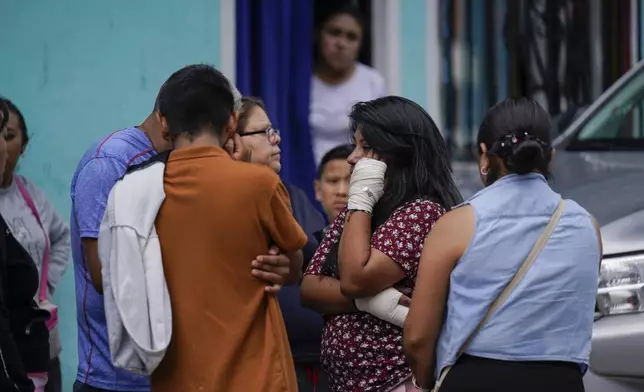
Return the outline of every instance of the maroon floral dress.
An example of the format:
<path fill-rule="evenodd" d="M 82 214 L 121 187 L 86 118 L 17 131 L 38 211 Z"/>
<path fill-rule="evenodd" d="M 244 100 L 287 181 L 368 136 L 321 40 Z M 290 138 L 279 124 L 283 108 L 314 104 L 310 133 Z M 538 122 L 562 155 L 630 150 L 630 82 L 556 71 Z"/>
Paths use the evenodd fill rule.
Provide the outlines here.
<path fill-rule="evenodd" d="M 363 312 L 352 313 L 329 316 L 326 321 L 321 344 L 321 361 L 334 392 L 360 392 L 365 391 L 384 392 L 390 390 L 411 377 L 411 371 L 405 360 L 402 347 L 402 329 L 390 323 Z M 420 258 L 425 238 L 437 220 L 445 211 L 439 204 L 426 200 L 417 200 L 407 203 L 395 210 L 388 220 L 376 229 L 371 240 L 371 247 L 380 251 L 392 258 L 405 271 L 406 277 L 395 287 L 408 294 L 413 290 Z M 346 215 L 346 210 L 337 216 L 332 225 L 326 232 L 325 236 L 306 270 L 305 275 L 323 275 L 323 264 L 334 243 L 338 242 L 342 234 Z"/>

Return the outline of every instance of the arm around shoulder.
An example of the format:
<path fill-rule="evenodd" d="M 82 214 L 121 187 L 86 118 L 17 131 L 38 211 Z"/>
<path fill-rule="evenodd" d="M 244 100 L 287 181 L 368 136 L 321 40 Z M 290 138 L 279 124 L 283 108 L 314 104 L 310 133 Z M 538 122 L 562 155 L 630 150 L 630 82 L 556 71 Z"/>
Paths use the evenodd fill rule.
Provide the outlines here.
<path fill-rule="evenodd" d="M 267 229 L 273 242 L 290 260 L 290 273 L 285 283 L 290 284 L 296 283 L 300 280 L 302 268 L 303 260 L 302 248 L 306 245 L 308 239 L 303 230 L 295 219 L 291 206 L 289 194 L 282 182 L 279 179 L 262 213 L 262 222 Z"/>
<path fill-rule="evenodd" d="M 262 220 L 276 246 L 287 254 L 294 253 L 301 250 L 308 240 L 306 235 L 294 217 L 290 202 L 289 195 L 281 180 L 276 186 L 263 213 Z"/>

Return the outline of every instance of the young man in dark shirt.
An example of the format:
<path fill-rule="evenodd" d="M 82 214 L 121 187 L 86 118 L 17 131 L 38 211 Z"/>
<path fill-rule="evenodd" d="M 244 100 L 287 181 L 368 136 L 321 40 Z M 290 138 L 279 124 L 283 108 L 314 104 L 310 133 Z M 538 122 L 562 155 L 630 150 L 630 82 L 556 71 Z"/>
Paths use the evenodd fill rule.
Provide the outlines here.
<path fill-rule="evenodd" d="M 340 145 L 328 151 L 323 157 L 317 171 L 317 178 L 314 183 L 315 193 L 317 201 L 320 202 L 327 216 L 328 222 L 330 225 L 335 218 L 347 205 L 349 184 L 351 173 L 351 168 L 347 160 L 353 150 L 353 146 L 349 145 Z M 319 242 L 324 234 L 324 229 L 316 233 Z"/>

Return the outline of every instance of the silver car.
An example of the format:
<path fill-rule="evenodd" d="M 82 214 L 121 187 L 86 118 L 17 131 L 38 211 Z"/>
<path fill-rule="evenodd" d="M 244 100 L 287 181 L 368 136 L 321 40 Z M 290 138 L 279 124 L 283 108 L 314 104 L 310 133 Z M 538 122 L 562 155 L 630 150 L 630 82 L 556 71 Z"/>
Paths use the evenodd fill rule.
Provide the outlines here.
<path fill-rule="evenodd" d="M 565 197 L 577 201 L 596 217 L 602 228 L 604 257 L 601 268 L 591 358 L 591 366 L 584 379 L 587 392 L 644 392 L 644 60 L 626 74 L 580 115 L 554 142 L 556 150 L 553 166 L 553 187 Z M 477 165 L 456 163 L 453 168 L 464 198 L 468 198 L 482 187 Z"/>
<path fill-rule="evenodd" d="M 580 116 L 574 122 L 555 142 L 556 152 L 553 168 L 553 187 L 565 197 L 575 200 L 593 214 L 601 225 L 604 253 L 601 269 L 591 356 L 591 366 L 584 380 L 587 392 L 627 392 L 644 391 L 644 62 L 640 62 L 617 82 Z"/>

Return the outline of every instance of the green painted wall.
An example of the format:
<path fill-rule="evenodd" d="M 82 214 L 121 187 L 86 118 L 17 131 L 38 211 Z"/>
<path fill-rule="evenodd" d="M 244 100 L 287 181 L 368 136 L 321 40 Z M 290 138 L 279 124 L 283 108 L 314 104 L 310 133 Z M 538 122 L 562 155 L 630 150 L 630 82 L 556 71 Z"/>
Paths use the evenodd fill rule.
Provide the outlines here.
<path fill-rule="evenodd" d="M 12 99 L 21 109 L 26 117 L 32 140 L 20 166 L 20 171 L 39 185 L 62 214 L 68 218 L 70 211 L 69 185 L 78 160 L 90 145 L 113 130 L 137 124 L 149 114 L 160 85 L 175 70 L 187 64 L 202 62 L 218 65 L 220 49 L 220 0 L 116 0 L 108 1 L 86 0 L 0 0 L 0 94 Z M 76 313 L 73 272 L 70 268 L 56 294 L 56 300 L 60 307 L 63 353 L 64 391 L 70 391 L 76 374 L 77 359 L 76 338 Z"/>

